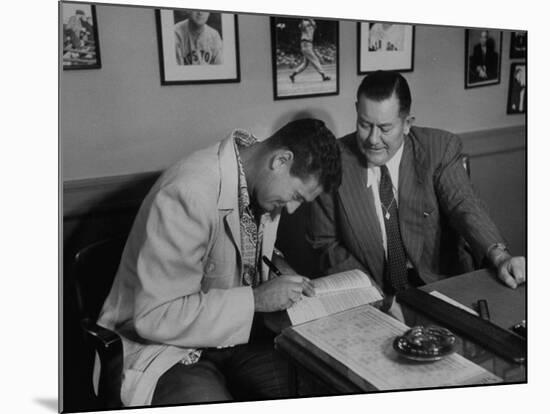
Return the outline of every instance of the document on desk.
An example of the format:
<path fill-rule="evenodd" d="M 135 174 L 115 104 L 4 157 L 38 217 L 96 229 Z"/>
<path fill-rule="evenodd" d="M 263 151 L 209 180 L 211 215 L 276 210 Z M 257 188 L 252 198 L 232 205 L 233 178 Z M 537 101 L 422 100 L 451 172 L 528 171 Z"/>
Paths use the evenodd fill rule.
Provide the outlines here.
<path fill-rule="evenodd" d="M 368 304 L 295 327 L 289 328 L 287 334 L 337 369 L 343 370 L 343 374 L 359 385 L 365 381 L 380 390 L 387 390 L 495 383 L 503 381 L 500 378 L 474 363 L 457 354 L 450 355 L 436 362 L 424 363 L 409 361 L 399 356 L 393 348 L 393 340 L 409 328 L 405 325 Z M 335 364 L 334 360 L 338 361 L 341 365 Z"/>
<path fill-rule="evenodd" d="M 350 270 L 352 271 L 343 272 L 312 280 L 316 293 L 315 297 L 304 297 L 293 305 L 287 311 L 292 325 L 296 325 L 326 316 L 334 314 L 351 308 L 381 300 L 382 296 L 378 290 L 371 282 L 367 275 L 359 270 Z"/>
<path fill-rule="evenodd" d="M 432 296 L 436 297 L 448 303 L 465 311 L 474 315 L 479 316 L 478 312 L 449 297 L 445 295 L 440 292 L 434 290 L 434 291 L 429 292 Z"/>

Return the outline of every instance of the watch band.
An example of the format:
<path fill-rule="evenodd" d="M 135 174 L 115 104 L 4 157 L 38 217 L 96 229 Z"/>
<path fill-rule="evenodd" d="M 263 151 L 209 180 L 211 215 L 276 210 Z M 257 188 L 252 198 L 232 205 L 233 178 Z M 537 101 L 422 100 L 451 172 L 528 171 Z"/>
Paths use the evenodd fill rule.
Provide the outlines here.
<path fill-rule="evenodd" d="M 498 249 L 502 251 L 509 252 L 509 251 L 506 245 L 502 243 L 495 243 L 491 245 L 490 245 L 487 251 L 486 255 L 489 256 L 491 252 L 495 249 Z"/>
<path fill-rule="evenodd" d="M 494 266 L 498 267 L 499 263 L 501 262 L 502 256 L 506 255 L 507 256 L 511 256 L 506 245 L 502 243 L 495 243 L 490 246 L 487 252 L 486 257 Z"/>

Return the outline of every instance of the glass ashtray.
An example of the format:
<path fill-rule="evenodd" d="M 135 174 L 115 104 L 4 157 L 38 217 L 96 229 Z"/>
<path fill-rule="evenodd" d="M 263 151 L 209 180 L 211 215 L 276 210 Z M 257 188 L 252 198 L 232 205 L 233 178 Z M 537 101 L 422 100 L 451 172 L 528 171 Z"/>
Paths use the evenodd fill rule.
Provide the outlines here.
<path fill-rule="evenodd" d="M 411 360 L 427 362 L 435 361 L 439 360 L 448 355 L 453 353 L 457 337 L 448 330 L 444 328 L 433 326 L 423 327 L 425 326 L 415 326 L 404 333 L 403 335 L 396 337 L 393 343 L 393 347 L 398 354 L 403 357 Z"/>

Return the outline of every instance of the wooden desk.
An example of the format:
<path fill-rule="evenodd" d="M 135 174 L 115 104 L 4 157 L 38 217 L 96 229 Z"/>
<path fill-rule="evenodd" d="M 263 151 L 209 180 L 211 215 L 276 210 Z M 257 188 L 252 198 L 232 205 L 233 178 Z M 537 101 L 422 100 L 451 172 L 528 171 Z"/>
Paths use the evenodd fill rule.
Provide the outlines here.
<path fill-rule="evenodd" d="M 450 297 L 466 306 L 470 307 L 480 299 L 486 299 L 488 303 L 491 322 L 505 329 L 509 329 L 513 325 L 520 322 L 526 318 L 526 284 L 521 285 L 515 289 L 508 288 L 497 279 L 493 272 L 485 269 L 458 276 L 445 279 L 422 287 L 421 290 L 428 292 L 435 290 Z"/>
<path fill-rule="evenodd" d="M 435 290 L 469 307 L 479 299 L 487 299 L 492 322 L 505 329 L 525 318 L 525 307 L 526 293 L 525 286 L 521 286 L 514 290 L 506 287 L 499 282 L 493 273 L 486 269 L 450 278 L 422 287 L 427 292 Z M 335 362 L 323 355 L 323 351 L 306 347 L 283 334 L 275 339 L 275 347 L 289 360 L 291 368 L 291 390 L 294 395 L 304 395 L 298 392 L 298 380 L 303 375 L 315 378 L 323 384 L 321 391 L 315 391 L 309 395 L 328 395 L 373 392 L 377 389 L 366 381 L 358 380 L 357 376 L 343 365 Z M 457 335 L 458 341 L 457 352 L 467 358 L 499 376 L 507 383 L 526 382 L 525 365 L 505 361 L 490 351 L 470 341 Z M 423 315 L 405 308 L 405 319 L 414 319 L 422 322 L 433 323 Z M 271 318 L 271 329 L 279 329 L 290 321 L 286 317 Z M 413 312 L 415 318 L 407 318 Z"/>

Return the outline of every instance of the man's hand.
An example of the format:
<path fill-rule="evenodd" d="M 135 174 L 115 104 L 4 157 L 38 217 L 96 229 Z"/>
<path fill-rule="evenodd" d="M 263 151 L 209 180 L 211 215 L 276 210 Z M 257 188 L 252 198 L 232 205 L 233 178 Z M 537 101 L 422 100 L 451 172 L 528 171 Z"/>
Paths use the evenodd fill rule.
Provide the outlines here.
<path fill-rule="evenodd" d="M 497 274 L 500 280 L 504 282 L 508 286 L 515 289 L 518 285 L 523 283 L 526 281 L 525 258 L 523 257 L 513 257 L 509 255 L 499 262 L 497 268 Z"/>
<path fill-rule="evenodd" d="M 487 68 L 483 65 L 484 66 L 478 66 L 476 67 L 477 71 L 479 77 L 484 79 L 487 78 L 486 69 Z"/>
<path fill-rule="evenodd" d="M 506 285 L 514 289 L 520 284 L 526 282 L 525 257 L 515 257 L 511 256 L 506 247 L 501 244 L 496 244 L 491 247 L 487 254 L 488 261 L 497 269 L 497 276 Z"/>
<path fill-rule="evenodd" d="M 261 284 L 253 289 L 255 311 L 260 312 L 272 312 L 286 309 L 301 299 L 302 293 L 308 296 L 315 296 L 315 291 L 312 283 L 308 278 L 298 275 L 283 275 Z"/>

